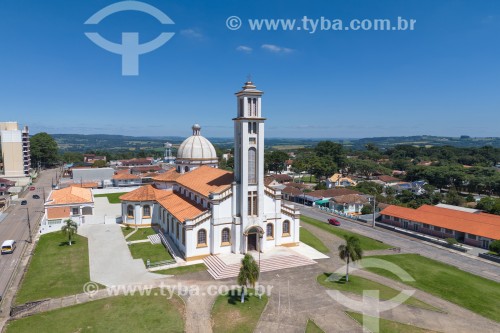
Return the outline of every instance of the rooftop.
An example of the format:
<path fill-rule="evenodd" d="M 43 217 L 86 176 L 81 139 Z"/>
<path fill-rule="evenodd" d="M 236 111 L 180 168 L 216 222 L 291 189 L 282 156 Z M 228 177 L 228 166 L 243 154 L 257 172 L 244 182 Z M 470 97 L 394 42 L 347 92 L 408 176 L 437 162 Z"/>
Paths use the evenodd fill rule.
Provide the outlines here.
<path fill-rule="evenodd" d="M 46 205 L 60 205 L 71 204 L 92 203 L 93 201 L 92 193 L 90 189 L 72 186 L 66 188 L 52 191 L 47 201 Z"/>

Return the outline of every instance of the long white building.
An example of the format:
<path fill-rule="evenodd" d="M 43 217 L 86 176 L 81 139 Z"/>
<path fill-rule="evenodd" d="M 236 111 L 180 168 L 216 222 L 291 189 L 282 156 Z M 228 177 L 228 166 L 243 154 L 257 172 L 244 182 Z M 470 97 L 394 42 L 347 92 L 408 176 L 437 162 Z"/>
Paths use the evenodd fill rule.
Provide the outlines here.
<path fill-rule="evenodd" d="M 154 178 L 154 184 L 145 186 L 121 196 L 123 223 L 136 226 L 157 225 L 165 235 L 173 241 L 187 260 L 196 260 L 212 254 L 229 253 L 245 253 L 252 250 L 263 251 L 278 246 L 296 246 L 299 242 L 300 212 L 292 206 L 285 205 L 282 201 L 280 191 L 264 184 L 264 124 L 266 119 L 262 117 L 262 108 L 261 99 L 264 92 L 257 90 L 253 82 L 246 82 L 242 90 L 236 93 L 237 103 L 237 111 L 234 119 L 235 151 L 235 173 L 216 168 L 218 162 L 214 146 L 201 135 L 201 126 L 193 125 L 193 135 L 185 140 L 180 146 L 176 160 L 176 168 Z"/>

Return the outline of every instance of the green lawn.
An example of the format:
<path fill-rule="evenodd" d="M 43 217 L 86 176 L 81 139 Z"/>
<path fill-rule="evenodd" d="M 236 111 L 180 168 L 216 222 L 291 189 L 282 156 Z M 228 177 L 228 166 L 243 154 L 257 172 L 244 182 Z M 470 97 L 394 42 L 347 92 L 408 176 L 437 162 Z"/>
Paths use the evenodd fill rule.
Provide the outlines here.
<path fill-rule="evenodd" d="M 185 266 L 181 266 L 169 269 L 154 271 L 154 273 L 169 275 L 180 275 L 185 274 L 202 271 L 204 271 L 208 268 L 202 263 L 198 264 L 197 264 Z"/>
<path fill-rule="evenodd" d="M 229 293 L 218 296 L 214 303 L 212 310 L 213 332 L 216 333 L 226 333 L 230 332 L 239 333 L 253 332 L 257 325 L 259 319 L 268 301 L 267 295 L 262 295 L 262 299 L 259 299 L 258 296 L 247 296 L 243 305 L 240 301 L 241 296 L 239 294 L 233 295 Z M 251 289 L 249 289 L 250 294 L 255 292 Z"/>
<path fill-rule="evenodd" d="M 328 225 L 330 224 L 305 216 L 301 216 L 301 221 L 315 226 L 326 231 L 331 233 L 343 239 L 344 235 L 351 236 L 356 236 L 360 241 L 361 246 L 364 251 L 377 250 L 382 250 L 392 248 L 392 246 L 365 236 L 354 233 L 340 228 L 336 226 Z"/>
<path fill-rule="evenodd" d="M 147 259 L 150 259 L 151 263 L 161 261 L 168 260 L 172 260 L 173 258 L 162 244 L 153 244 L 149 243 L 139 243 L 128 245 L 133 258 L 136 259 L 143 259 L 144 263 L 146 264 Z"/>
<path fill-rule="evenodd" d="M 381 318 L 379 320 L 379 332 L 388 333 L 432 333 L 436 331 L 434 331 L 425 329 L 414 326 L 393 321 Z M 363 315 L 359 313 L 351 312 L 347 312 L 352 318 L 362 325 L 363 325 Z M 367 329 L 373 332 L 376 327 L 371 327 L 371 325 L 367 323 Z M 367 317 L 374 318 L 369 316 Z"/>
<path fill-rule="evenodd" d="M 310 320 L 308 320 L 307 323 L 305 333 L 324 333 L 324 331 L 315 324 L 314 321 Z"/>
<path fill-rule="evenodd" d="M 357 294 L 362 295 L 364 290 L 378 290 L 380 299 L 383 300 L 389 300 L 401 293 L 399 291 L 374 281 L 366 279 L 362 277 L 351 275 L 349 277 L 349 281 L 347 284 L 344 276 L 338 281 L 328 279 L 331 273 L 325 273 L 318 276 L 317 279 L 318 283 L 330 289 L 333 289 L 341 291 L 350 292 Z M 440 310 L 411 296 L 410 298 L 405 301 L 404 304 L 429 310 L 434 311 L 440 311 Z"/>
<path fill-rule="evenodd" d="M 127 237 L 127 241 L 132 241 L 143 240 L 148 238 L 148 236 L 156 234 L 156 232 L 153 228 L 149 227 L 145 228 L 140 228 L 133 234 L 128 238 Z"/>
<path fill-rule="evenodd" d="M 7 327 L 6 333 L 29 332 L 48 332 L 52 333 L 85 332 L 184 332 L 184 303 L 177 295 L 168 300 L 166 296 L 136 296 L 120 296 L 107 298 L 39 314 L 10 322 Z"/>
<path fill-rule="evenodd" d="M 106 197 L 108 198 L 108 202 L 112 204 L 118 204 L 122 202 L 119 199 L 120 196 L 127 193 L 128 192 L 122 192 L 120 193 L 114 193 L 102 194 L 94 195 L 94 197 Z"/>
<path fill-rule="evenodd" d="M 124 227 L 121 227 L 121 229 L 125 237 L 129 234 L 135 230 L 135 228 L 128 226 Z"/>
<path fill-rule="evenodd" d="M 397 255 L 375 256 L 372 257 L 386 260 L 397 265 L 409 273 L 416 280 L 416 282 L 404 282 L 411 286 L 425 291 L 475 312 L 485 317 L 498 321 L 500 320 L 500 283 L 460 270 L 455 267 L 430 259 L 414 254 L 401 254 Z M 395 275 L 387 271 L 376 268 L 366 269 L 386 277 L 398 280 Z"/>
<path fill-rule="evenodd" d="M 324 253 L 328 253 L 329 249 L 324 245 L 324 243 L 308 230 L 302 227 L 300 229 L 300 241 L 312 247 L 320 252 Z"/>
<path fill-rule="evenodd" d="M 35 249 L 30 265 L 19 290 L 16 297 L 16 304 L 21 304 L 32 301 L 48 298 L 55 298 L 82 293 L 84 284 L 90 281 L 88 247 L 87 238 L 77 235 L 74 236 L 74 241 L 71 246 L 67 245 L 67 238 L 61 232 L 53 232 L 41 236 Z"/>

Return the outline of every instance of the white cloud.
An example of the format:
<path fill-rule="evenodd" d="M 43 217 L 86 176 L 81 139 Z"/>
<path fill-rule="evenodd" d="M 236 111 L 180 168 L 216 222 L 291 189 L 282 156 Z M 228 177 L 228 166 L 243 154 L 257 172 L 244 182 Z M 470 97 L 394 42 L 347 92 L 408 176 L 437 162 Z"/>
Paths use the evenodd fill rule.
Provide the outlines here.
<path fill-rule="evenodd" d="M 273 53 L 290 53 L 294 50 L 293 49 L 282 47 L 276 45 L 270 44 L 264 44 L 260 47 L 263 49 Z"/>
<path fill-rule="evenodd" d="M 243 45 L 241 45 L 237 47 L 236 50 L 239 51 L 247 53 L 251 53 L 253 49 L 250 47 Z"/>
<path fill-rule="evenodd" d="M 196 39 L 203 39 L 204 37 L 204 35 L 200 32 L 194 29 L 185 29 L 180 31 L 180 34 L 183 36 Z"/>

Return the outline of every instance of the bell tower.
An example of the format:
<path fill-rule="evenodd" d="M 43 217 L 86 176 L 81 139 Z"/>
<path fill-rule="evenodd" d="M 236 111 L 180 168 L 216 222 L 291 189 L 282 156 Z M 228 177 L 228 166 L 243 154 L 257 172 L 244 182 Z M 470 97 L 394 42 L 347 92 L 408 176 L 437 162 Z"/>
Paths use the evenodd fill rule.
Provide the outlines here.
<path fill-rule="evenodd" d="M 236 204 L 236 215 L 240 217 L 241 225 L 241 252 L 243 253 L 251 249 L 259 250 L 259 246 L 249 243 L 244 234 L 252 226 L 256 226 L 261 227 L 253 230 L 265 231 L 264 222 L 264 132 L 264 123 L 266 119 L 262 117 L 261 100 L 263 92 L 256 89 L 256 87 L 249 79 L 240 91 L 235 94 L 237 98 L 237 117 L 233 119 L 234 123 L 234 158 L 235 168 L 234 173 L 236 185 Z"/>

